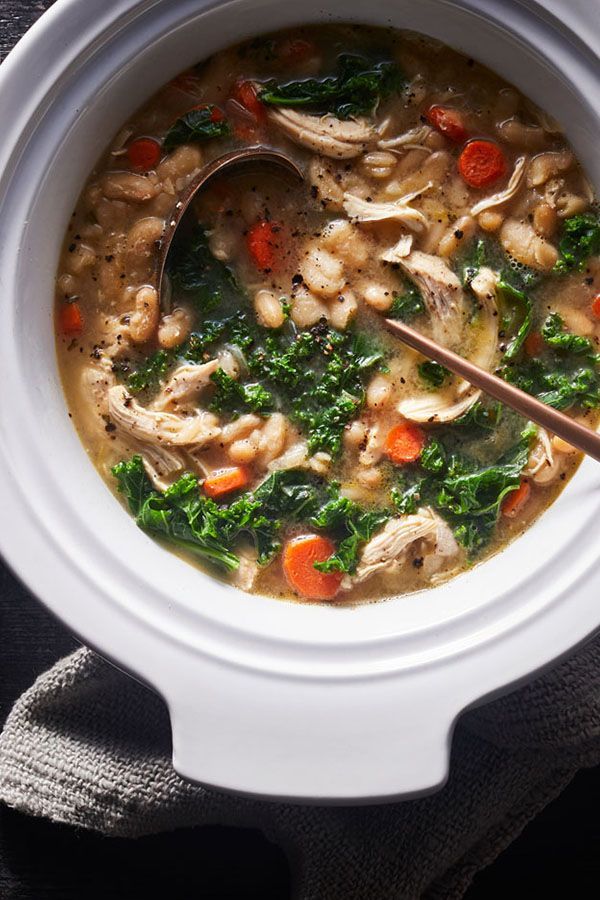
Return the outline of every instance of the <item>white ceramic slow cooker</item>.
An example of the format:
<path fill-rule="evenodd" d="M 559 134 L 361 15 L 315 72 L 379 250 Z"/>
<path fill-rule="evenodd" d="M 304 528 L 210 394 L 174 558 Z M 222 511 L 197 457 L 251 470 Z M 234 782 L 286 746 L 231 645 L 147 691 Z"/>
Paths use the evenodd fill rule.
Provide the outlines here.
<path fill-rule="evenodd" d="M 62 235 L 85 178 L 104 146 L 125 119 L 162 83 L 211 52 L 253 34 L 297 23 L 342 19 L 408 28 L 436 37 L 496 69 L 561 121 L 594 182 L 600 187 L 600 78 L 596 5 L 585 0 L 371 0 L 304 0 L 303 4 L 267 0 L 58 0 L 18 45 L 0 71 L 0 546 L 6 559 L 31 590 L 86 642 L 160 693 L 168 705 L 173 729 L 174 765 L 183 776 L 219 788 L 269 797 L 324 802 L 378 801 L 433 789 L 446 779 L 453 724 L 463 709 L 528 677 L 590 635 L 600 625 L 600 575 L 595 567 L 600 547 L 600 466 L 587 460 L 558 501 L 525 536 L 490 561 L 434 590 L 359 608 L 297 605 L 245 594 L 218 583 L 161 548 L 139 530 L 95 473 L 68 418 L 57 369 L 52 320 L 53 284 Z"/>

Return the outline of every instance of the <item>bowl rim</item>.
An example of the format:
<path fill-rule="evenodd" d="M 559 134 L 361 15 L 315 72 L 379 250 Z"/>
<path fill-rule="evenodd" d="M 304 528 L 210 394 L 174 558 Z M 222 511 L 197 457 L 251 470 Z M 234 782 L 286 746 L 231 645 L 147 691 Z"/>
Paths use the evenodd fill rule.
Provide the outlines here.
<path fill-rule="evenodd" d="M 541 544 L 550 555 L 554 530 L 543 516 L 535 538 L 515 542 L 514 563 L 531 572 L 520 583 L 521 594 L 506 589 L 494 598 L 503 615 L 492 622 L 480 595 L 486 579 L 473 572 L 460 583 L 470 603 L 444 620 L 444 641 L 440 641 L 441 624 L 403 621 L 401 631 L 390 632 L 385 621 L 367 632 L 361 621 L 352 623 L 352 635 L 335 633 L 340 621 L 338 608 L 291 605 L 258 630 L 251 616 L 263 613 L 265 598 L 245 600 L 245 617 L 239 621 L 240 604 L 230 603 L 236 615 L 216 615 L 205 605 L 200 616 L 191 606 L 170 608 L 167 595 L 140 598 L 140 582 L 101 547 L 102 566 L 88 564 L 97 548 L 83 529 L 79 534 L 77 555 L 71 554 L 64 542 L 65 528 L 54 519 L 42 521 L 32 508 L 17 476 L 30 463 L 26 454 L 14 465 L 20 442 L 33 424 L 19 420 L 17 439 L 0 433 L 0 458 L 9 463 L 0 469 L 0 487 L 6 499 L 0 514 L 0 547 L 15 571 L 42 600 L 88 643 L 156 688 L 168 701 L 181 742 L 175 754 L 180 772 L 201 780 L 241 790 L 252 777 L 243 772 L 234 783 L 209 772 L 220 771 L 210 759 L 199 764 L 193 753 L 188 723 L 181 714 L 182 704 L 194 705 L 188 692 L 202 678 L 219 671 L 230 693 L 255 680 L 280 685 L 278 705 L 296 688 L 297 697 L 314 697 L 315 685 L 328 686 L 330 704 L 337 689 L 352 691 L 357 686 L 382 693 L 385 680 L 406 697 L 406 716 L 416 697 L 429 697 L 436 740 L 427 765 L 417 766 L 404 781 L 390 776 L 382 782 L 401 785 L 401 791 L 364 786 L 363 797 L 388 796 L 433 786 L 444 778 L 451 723 L 465 706 L 528 675 L 570 649 L 600 625 L 600 617 L 589 603 L 597 577 L 594 571 L 596 543 L 585 526 L 575 531 L 569 547 L 573 563 L 568 573 L 552 572 L 552 583 L 538 583 L 530 603 L 523 596 L 538 579 L 539 570 L 529 568 Z M 0 105 L 27 66 L 30 93 L 0 146 L 3 174 L 0 178 L 0 230 L 5 231 L 7 181 L 17 177 L 48 112 L 73 75 L 72 69 L 87 49 L 99 53 L 117 30 L 124 33 L 161 4 L 148 0 L 118 0 L 107 13 L 100 1 L 58 0 L 9 56 L 0 70 Z M 43 84 L 36 84 L 31 60 L 77 27 L 81 45 L 70 48 L 70 58 L 57 61 Z M 291 796 L 331 798 L 352 796 L 350 785 L 332 787 L 308 774 Z M 501 6 L 491 0 L 438 0 L 438 4 L 480 15 L 498 14 Z M 26 342 L 16 322 L 2 341 L 7 351 L 0 367 L 18 373 L 12 340 Z M 146 538 L 124 524 L 118 535 L 139 553 Z M 234 0 L 193 4 L 197 14 L 245 4 Z M 590 489 L 600 486 L 588 460 L 576 478 Z M 22 265 L 7 269 L 6 283 L 23 271 L 23 257 L 16 252 L 14 234 L 3 253 L 13 249 Z M 455 684 L 455 695 L 436 700 L 441 677 L 449 686 L 450 673 Z M 569 522 L 575 521 L 575 512 L 566 498 L 558 514 Z M 546 646 L 531 651 L 531 634 L 540 636 L 543 624 Z M 366 613 L 352 612 L 353 619 L 387 618 L 371 609 Z M 259 783 L 259 792 L 290 797 L 289 790 L 266 789 Z M 498 556 L 483 565 L 500 578 Z M 156 673 L 156 656 L 170 665 L 169 673 Z M 596 500 L 587 504 L 585 525 L 595 514 Z M 49 485 L 46 507 L 61 495 Z M 475 684 L 463 685 L 467 672 L 477 673 Z M 581 59 L 579 71 L 588 73 L 589 60 Z M 567 606 L 581 613 L 576 624 Z M 178 568 L 164 562 L 170 575 Z M 435 589 L 444 602 L 444 589 Z M 514 658 L 520 646 L 523 658 Z M 538 22 L 540 30 L 552 27 Z M 282 772 L 277 784 L 285 784 Z"/>

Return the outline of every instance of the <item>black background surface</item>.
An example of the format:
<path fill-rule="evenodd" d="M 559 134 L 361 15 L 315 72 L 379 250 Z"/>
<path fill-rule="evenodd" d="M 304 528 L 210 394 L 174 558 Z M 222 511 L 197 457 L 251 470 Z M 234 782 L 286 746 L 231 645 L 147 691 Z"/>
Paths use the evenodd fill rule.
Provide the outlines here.
<path fill-rule="evenodd" d="M 0 900 L 178 900 L 229 898 L 237 900 L 286 900 L 289 895 L 289 871 L 284 855 L 257 831 L 214 827 L 189 829 L 132 841 L 103 837 L 72 828 L 29 818 L 0 806 Z M 497 861 L 477 877 L 465 900 L 518 900 L 536 897 L 593 898 L 600 896 L 600 768 L 579 774 L 570 787 L 538 817 Z M 78 645 L 72 636 L 0 565 L 0 725 L 17 697 L 46 668 Z M 4 54 L 53 0 L 0 0 L 0 55 Z"/>

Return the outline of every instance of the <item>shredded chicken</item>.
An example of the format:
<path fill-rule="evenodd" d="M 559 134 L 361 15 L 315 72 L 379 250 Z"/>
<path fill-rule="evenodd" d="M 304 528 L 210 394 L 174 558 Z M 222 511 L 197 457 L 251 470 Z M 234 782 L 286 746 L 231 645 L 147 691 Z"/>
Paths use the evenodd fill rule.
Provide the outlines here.
<path fill-rule="evenodd" d="M 453 344 L 458 341 L 463 327 L 464 305 L 464 295 L 460 281 L 443 258 L 418 251 L 412 251 L 407 257 L 397 259 L 401 266 L 421 291 L 426 306 L 431 318 L 432 331 L 434 339 L 443 344 Z"/>
<path fill-rule="evenodd" d="M 296 468 L 304 468 L 309 469 L 321 475 L 325 475 L 329 469 L 332 459 L 330 454 L 321 451 L 309 456 L 307 443 L 304 441 L 298 441 L 290 446 L 284 453 L 271 461 L 268 465 L 268 470 L 272 472 L 282 470 Z"/>
<path fill-rule="evenodd" d="M 394 566 L 401 560 L 408 547 L 416 541 L 422 539 L 433 541 L 435 545 L 433 551 L 446 557 L 458 553 L 458 547 L 445 523 L 429 508 L 423 508 L 413 515 L 406 515 L 392 519 L 386 523 L 383 529 L 368 542 L 363 549 L 355 574 L 344 576 L 341 587 L 347 590 L 364 581 L 376 573 Z"/>
<path fill-rule="evenodd" d="M 481 396 L 481 391 L 474 389 L 460 399 L 447 398 L 444 394 L 434 392 L 417 398 L 404 400 L 399 403 L 397 408 L 403 417 L 412 421 L 422 423 L 448 423 L 465 414 Z"/>
<path fill-rule="evenodd" d="M 494 366 L 498 349 L 498 314 L 496 298 L 497 285 L 499 280 L 499 274 L 487 267 L 482 267 L 476 276 L 472 279 L 471 288 L 479 302 L 479 315 L 480 335 L 476 351 L 470 358 L 472 362 L 490 372 Z"/>
<path fill-rule="evenodd" d="M 527 156 L 520 156 L 515 163 L 514 169 L 512 174 L 505 189 L 479 201 L 471 209 L 471 215 L 476 216 L 488 209 L 501 205 L 506 202 L 517 194 L 521 187 L 527 161 Z"/>
<path fill-rule="evenodd" d="M 220 366 L 220 362 L 217 358 L 201 365 L 189 364 L 180 365 L 172 374 L 167 382 L 152 404 L 153 410 L 164 411 L 175 405 L 182 405 L 188 403 L 196 398 L 200 391 L 210 383 L 210 377 Z"/>
<path fill-rule="evenodd" d="M 169 447 L 183 447 L 198 448 L 205 445 L 220 435 L 217 418 L 211 413 L 201 410 L 194 415 L 186 418 L 169 413 L 147 409 L 129 396 L 125 388 L 121 386 L 115 386 L 108 391 L 108 409 L 111 420 L 118 428 L 139 442 L 162 445 Z"/>
<path fill-rule="evenodd" d="M 302 113 L 289 108 L 270 108 L 268 116 L 291 140 L 315 152 L 334 159 L 346 159 L 361 155 L 375 140 L 377 133 L 367 120 L 361 119 L 343 121 L 332 115 L 318 116 Z"/>
<path fill-rule="evenodd" d="M 141 455 L 145 470 L 155 488 L 162 491 L 166 490 L 170 483 L 186 469 L 186 463 L 184 455 L 180 451 L 170 450 L 161 446 L 130 440 L 128 442 L 131 450 Z"/>
<path fill-rule="evenodd" d="M 259 567 L 255 557 L 238 552 L 237 553 L 239 560 L 239 567 L 234 571 L 230 577 L 230 582 L 235 586 L 246 591 L 251 591 L 253 587 L 259 572 Z"/>
<path fill-rule="evenodd" d="M 422 125 L 411 129 L 393 138 L 385 139 L 381 139 L 376 143 L 379 150 L 405 150 L 414 149 L 425 150 L 431 153 L 431 149 L 423 143 L 432 131 L 431 127 L 427 125 Z"/>
<path fill-rule="evenodd" d="M 420 211 L 409 205 L 411 202 L 433 186 L 433 182 L 428 182 L 424 187 L 403 196 L 391 202 L 370 202 L 348 192 L 344 194 L 343 206 L 350 219 L 361 222 L 397 221 L 417 232 L 421 232 L 428 227 L 428 218 Z"/>
<path fill-rule="evenodd" d="M 413 240 L 413 235 L 409 234 L 403 234 L 395 245 L 384 251 L 380 256 L 380 260 L 392 263 L 397 263 L 409 255 L 412 249 Z"/>
<path fill-rule="evenodd" d="M 559 475 L 563 459 L 563 455 L 554 451 L 550 436 L 544 428 L 539 427 L 536 440 L 530 451 L 528 462 L 523 474 L 539 484 L 545 485 L 554 481 Z"/>

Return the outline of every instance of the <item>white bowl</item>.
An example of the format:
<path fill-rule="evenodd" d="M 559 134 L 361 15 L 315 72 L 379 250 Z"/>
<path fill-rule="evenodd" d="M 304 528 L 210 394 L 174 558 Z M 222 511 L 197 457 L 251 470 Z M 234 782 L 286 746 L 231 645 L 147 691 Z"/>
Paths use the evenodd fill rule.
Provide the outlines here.
<path fill-rule="evenodd" d="M 562 121 L 591 178 L 598 184 L 599 75 L 590 10 L 586 44 L 554 19 L 549 7 L 504 0 L 399 0 L 365 5 L 357 0 L 330 0 L 325 13 L 320 0 L 305 0 L 301 7 L 278 0 L 59 0 L 15 49 L 0 71 L 0 275 L 2 314 L 0 333 L 0 545 L 7 560 L 29 587 L 88 644 L 158 690 L 171 713 L 175 767 L 185 777 L 221 788 L 272 797 L 328 802 L 371 801 L 433 789 L 446 778 L 452 724 L 465 707 L 528 676 L 574 646 L 600 625 L 596 563 L 599 547 L 600 467 L 587 460 L 559 500 L 532 529 L 500 555 L 438 589 L 354 609 L 284 603 L 241 593 L 217 582 L 168 553 L 139 531 L 96 474 L 67 416 L 56 364 L 52 321 L 53 283 L 62 236 L 85 177 L 110 136 L 147 96 L 177 72 L 211 52 L 246 36 L 300 22 L 351 19 L 414 29 L 439 38 L 495 68 Z M 572 14 L 586 24 L 585 9 L 573 3 Z"/>

